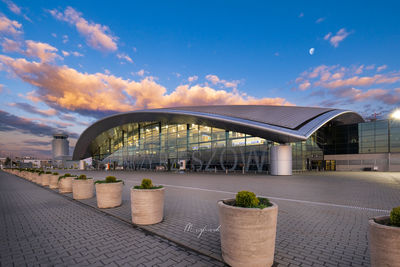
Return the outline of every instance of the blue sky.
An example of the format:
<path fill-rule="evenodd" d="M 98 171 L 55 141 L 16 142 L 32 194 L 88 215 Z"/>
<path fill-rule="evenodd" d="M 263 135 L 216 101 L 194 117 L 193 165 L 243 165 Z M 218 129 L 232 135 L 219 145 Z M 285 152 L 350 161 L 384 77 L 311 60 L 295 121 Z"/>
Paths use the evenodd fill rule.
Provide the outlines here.
<path fill-rule="evenodd" d="M 91 123 L 108 114 L 137 109 L 200 104 L 268 104 L 333 107 L 355 110 L 367 118 L 376 112 L 382 119 L 400 105 L 400 22 L 398 17 L 399 1 L 278 1 L 271 3 L 264 1 L 120 1 L 17 1 L 1 0 L 0 5 L 0 99 L 2 118 L 0 122 L 0 154 L 20 155 L 24 154 L 47 155 L 51 131 L 62 130 L 71 133 L 71 146 L 75 144 L 77 136 Z"/>

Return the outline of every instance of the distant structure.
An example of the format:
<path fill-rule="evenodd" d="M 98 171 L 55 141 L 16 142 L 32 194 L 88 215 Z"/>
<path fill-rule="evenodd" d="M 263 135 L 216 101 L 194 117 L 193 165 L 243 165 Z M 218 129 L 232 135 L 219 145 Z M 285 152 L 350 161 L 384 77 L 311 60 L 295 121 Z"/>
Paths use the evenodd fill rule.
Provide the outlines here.
<path fill-rule="evenodd" d="M 53 160 L 62 159 L 62 157 L 67 156 L 69 156 L 69 146 L 68 135 L 66 134 L 61 133 L 57 133 L 53 135 L 52 146 L 52 158 Z"/>
<path fill-rule="evenodd" d="M 64 165 L 65 165 L 66 160 L 70 160 L 71 158 L 69 155 L 69 146 L 68 135 L 63 133 L 55 133 L 57 134 L 53 134 L 52 147 L 52 156 L 53 166 L 57 166 L 60 167 Z"/>

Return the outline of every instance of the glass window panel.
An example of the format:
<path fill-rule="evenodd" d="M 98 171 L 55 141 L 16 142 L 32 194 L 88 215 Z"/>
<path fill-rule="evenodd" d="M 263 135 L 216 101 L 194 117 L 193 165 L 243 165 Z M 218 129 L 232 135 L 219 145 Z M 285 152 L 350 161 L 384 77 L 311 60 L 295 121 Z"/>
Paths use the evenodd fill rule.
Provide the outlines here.
<path fill-rule="evenodd" d="M 245 138 L 241 138 L 239 139 L 233 139 L 232 141 L 232 145 L 233 147 L 238 146 L 244 146 L 246 141 Z"/>
<path fill-rule="evenodd" d="M 204 143 L 200 143 L 199 145 L 200 149 L 210 149 L 211 147 L 211 142 L 206 142 Z"/>
<path fill-rule="evenodd" d="M 265 140 L 265 139 L 260 138 L 256 137 L 249 137 L 251 138 L 246 138 L 246 145 L 259 145 L 264 144 Z"/>

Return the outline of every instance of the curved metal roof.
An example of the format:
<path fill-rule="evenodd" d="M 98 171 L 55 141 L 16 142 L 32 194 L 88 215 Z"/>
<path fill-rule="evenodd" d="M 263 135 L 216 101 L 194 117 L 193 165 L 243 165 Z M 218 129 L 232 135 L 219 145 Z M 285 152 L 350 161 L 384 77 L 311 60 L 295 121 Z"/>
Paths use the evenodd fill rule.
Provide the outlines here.
<path fill-rule="evenodd" d="M 73 158 L 75 160 L 83 159 L 91 156 L 91 142 L 102 133 L 112 128 L 132 122 L 159 121 L 166 123 L 195 124 L 205 125 L 248 134 L 279 143 L 285 143 L 301 141 L 305 140 L 326 123 L 330 121 L 340 124 L 349 124 L 362 122 L 364 121 L 360 115 L 354 112 L 346 110 L 327 108 L 287 106 L 243 105 L 226 105 L 222 106 L 194 106 L 141 110 L 117 114 L 107 117 L 96 122 L 86 129 L 81 135 L 75 147 Z"/>

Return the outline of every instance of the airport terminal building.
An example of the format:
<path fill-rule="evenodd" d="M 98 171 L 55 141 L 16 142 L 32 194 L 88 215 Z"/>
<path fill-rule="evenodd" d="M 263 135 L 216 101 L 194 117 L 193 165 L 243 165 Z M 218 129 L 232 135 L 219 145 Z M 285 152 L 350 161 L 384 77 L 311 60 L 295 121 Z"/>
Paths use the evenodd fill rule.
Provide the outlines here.
<path fill-rule="evenodd" d="M 290 175 L 293 171 L 312 170 L 351 170 L 376 169 L 382 171 L 400 171 L 400 125 L 398 121 L 388 120 L 365 122 L 359 114 L 348 110 L 328 108 L 285 106 L 237 105 L 228 106 L 197 106 L 142 110 L 118 114 L 99 120 L 84 131 L 77 142 L 73 155 L 73 161 L 92 157 L 95 169 L 106 167 L 129 170 L 154 169 L 198 171 L 263 172 L 275 175 Z"/>

